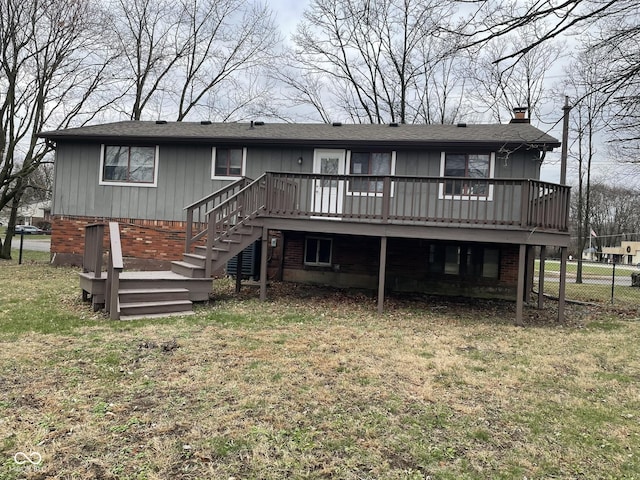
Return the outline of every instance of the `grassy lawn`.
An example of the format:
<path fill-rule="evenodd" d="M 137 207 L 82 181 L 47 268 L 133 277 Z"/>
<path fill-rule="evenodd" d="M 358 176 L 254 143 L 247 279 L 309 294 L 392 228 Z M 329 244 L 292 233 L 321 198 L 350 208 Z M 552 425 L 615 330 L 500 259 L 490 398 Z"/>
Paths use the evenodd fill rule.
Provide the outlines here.
<path fill-rule="evenodd" d="M 588 276 L 601 276 L 610 278 L 613 274 L 613 265 L 610 264 L 583 262 L 583 275 Z M 628 277 L 632 272 L 640 273 L 640 269 L 633 265 L 616 265 L 615 277 L 622 276 Z M 545 271 L 550 273 L 554 272 L 558 273 L 560 268 L 560 261 L 547 261 L 545 264 Z M 577 261 L 567 262 L 567 274 L 571 275 L 575 275 L 577 271 Z M 539 260 L 536 260 L 535 265 L 536 274 L 539 270 Z"/>
<path fill-rule="evenodd" d="M 294 478 L 383 479 L 640 478 L 640 324 L 635 313 L 569 306 L 568 321 L 562 326 L 552 321 L 553 313 L 526 308 L 526 328 L 514 327 L 515 305 L 499 302 L 466 302 L 432 298 L 390 299 L 384 316 L 375 315 L 375 299 L 361 294 L 274 284 L 265 303 L 257 301 L 257 292 L 247 287 L 236 297 L 229 282 L 217 282 L 215 303 L 198 307 L 195 316 L 128 322 L 111 322 L 81 303 L 74 270 L 39 264 L 0 263 L 0 479 L 271 479 Z M 14 463 L 16 452 L 38 452 L 42 458 L 40 465 Z"/>

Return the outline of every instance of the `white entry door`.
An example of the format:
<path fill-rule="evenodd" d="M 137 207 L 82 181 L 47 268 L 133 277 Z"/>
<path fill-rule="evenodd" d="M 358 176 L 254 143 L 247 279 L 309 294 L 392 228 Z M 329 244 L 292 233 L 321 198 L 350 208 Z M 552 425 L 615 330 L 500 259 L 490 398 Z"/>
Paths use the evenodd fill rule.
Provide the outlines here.
<path fill-rule="evenodd" d="M 331 214 L 342 214 L 344 190 L 344 180 L 326 178 L 314 181 L 314 189 L 312 203 L 312 209 L 314 213 Z M 319 149 L 315 151 L 314 157 L 313 172 L 318 173 L 332 175 L 345 175 L 345 150 L 337 150 Z"/>

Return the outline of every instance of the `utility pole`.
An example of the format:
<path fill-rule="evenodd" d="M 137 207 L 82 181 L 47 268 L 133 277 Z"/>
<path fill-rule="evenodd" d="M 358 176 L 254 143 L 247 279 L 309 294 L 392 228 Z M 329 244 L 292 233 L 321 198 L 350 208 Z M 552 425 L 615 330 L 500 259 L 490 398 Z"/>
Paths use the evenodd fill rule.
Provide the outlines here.
<path fill-rule="evenodd" d="M 562 144 L 561 153 L 561 160 L 560 185 L 566 185 L 567 164 L 568 156 L 568 143 L 569 121 L 569 114 L 571 107 L 569 104 L 569 97 L 565 95 L 565 104 L 563 108 L 564 113 L 563 122 Z"/>

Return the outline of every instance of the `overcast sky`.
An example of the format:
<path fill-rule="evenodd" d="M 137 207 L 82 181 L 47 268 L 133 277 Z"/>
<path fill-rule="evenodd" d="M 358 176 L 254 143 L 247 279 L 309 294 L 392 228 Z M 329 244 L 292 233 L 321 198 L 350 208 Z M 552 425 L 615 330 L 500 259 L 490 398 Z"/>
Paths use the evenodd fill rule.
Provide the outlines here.
<path fill-rule="evenodd" d="M 281 26 L 282 33 L 287 39 L 294 30 L 296 25 L 301 18 L 303 13 L 309 2 L 308 0 L 270 0 L 268 4 L 270 8 L 274 11 L 276 20 Z"/>

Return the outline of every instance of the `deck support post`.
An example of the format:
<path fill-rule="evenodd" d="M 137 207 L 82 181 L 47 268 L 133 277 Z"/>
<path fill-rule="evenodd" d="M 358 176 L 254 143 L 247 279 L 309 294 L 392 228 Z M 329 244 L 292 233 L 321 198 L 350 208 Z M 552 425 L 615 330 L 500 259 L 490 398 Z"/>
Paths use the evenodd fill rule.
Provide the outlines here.
<path fill-rule="evenodd" d="M 524 291 L 525 289 L 525 277 L 526 255 L 527 246 L 525 244 L 521 244 L 519 248 L 517 284 L 516 313 L 515 325 L 522 326 L 524 325 L 523 318 Z"/>
<path fill-rule="evenodd" d="M 260 280 L 260 300 L 265 302 L 267 294 L 267 270 L 268 248 L 268 229 L 265 227 L 263 227 L 261 242 L 261 257 Z"/>
<path fill-rule="evenodd" d="M 531 293 L 533 289 L 534 274 L 535 264 L 535 246 L 529 245 L 526 252 L 526 264 L 525 285 L 525 289 L 524 294 L 525 304 L 529 304 L 531 300 Z"/>
<path fill-rule="evenodd" d="M 538 296 L 537 309 L 543 309 L 544 303 L 544 284 L 545 272 L 546 250 L 546 246 L 542 245 L 540 248 L 539 274 L 538 289 Z"/>
<path fill-rule="evenodd" d="M 386 269 L 387 242 L 387 236 L 381 237 L 380 252 L 379 274 L 378 291 L 378 314 L 382 314 L 384 310 L 385 283 Z"/>
<path fill-rule="evenodd" d="M 561 250 L 560 275 L 559 291 L 558 298 L 558 322 L 564 322 L 565 299 L 566 287 L 566 271 L 567 267 L 568 247 L 562 247 Z"/>
<path fill-rule="evenodd" d="M 243 251 L 241 251 L 237 254 L 236 259 L 237 260 L 236 267 L 235 289 L 235 293 L 240 293 L 241 289 L 242 272 L 243 256 Z"/>

